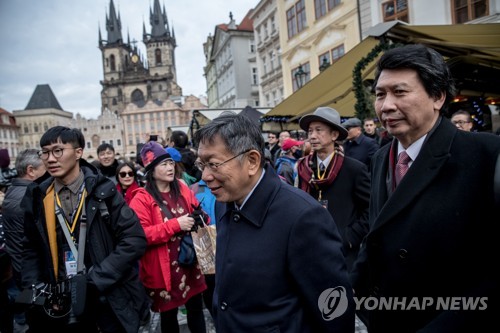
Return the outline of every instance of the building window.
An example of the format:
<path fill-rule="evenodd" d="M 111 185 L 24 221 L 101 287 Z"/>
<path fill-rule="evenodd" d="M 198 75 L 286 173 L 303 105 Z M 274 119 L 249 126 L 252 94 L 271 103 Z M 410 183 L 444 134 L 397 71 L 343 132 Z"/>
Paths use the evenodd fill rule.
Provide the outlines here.
<path fill-rule="evenodd" d="M 331 58 L 330 53 L 329 51 L 322 54 L 318 57 L 318 62 L 320 67 L 323 63 L 325 58 L 328 64 L 331 64 Z"/>
<path fill-rule="evenodd" d="M 300 32 L 306 28 L 307 24 L 306 15 L 305 4 L 305 0 L 301 0 L 297 2 L 296 6 L 297 24 L 297 28 L 298 32 Z"/>
<path fill-rule="evenodd" d="M 317 20 L 325 15 L 326 15 L 327 12 L 326 8 L 326 4 L 325 0 L 316 0 L 314 1 L 315 9 L 315 14 L 316 20 Z"/>
<path fill-rule="evenodd" d="M 250 40 L 249 43 L 250 43 L 249 48 L 250 46 L 250 53 L 255 53 L 255 44 L 254 40 Z"/>
<path fill-rule="evenodd" d="M 341 0 L 328 0 L 328 10 L 330 11 L 334 9 L 334 7 L 335 7 L 341 4 Z"/>
<path fill-rule="evenodd" d="M 160 49 L 156 49 L 155 52 L 155 61 L 156 65 L 160 65 L 162 62 L 161 51 Z"/>
<path fill-rule="evenodd" d="M 116 69 L 115 57 L 114 55 L 110 55 L 110 69 L 111 71 L 115 71 Z"/>
<path fill-rule="evenodd" d="M 295 7 L 291 7 L 286 13 L 287 17 L 288 39 L 289 37 L 289 39 L 296 35 L 297 33 L 297 26 L 295 14 Z"/>
<path fill-rule="evenodd" d="M 252 67 L 251 69 L 252 79 L 252 85 L 258 85 L 258 76 L 257 69 L 256 67 Z"/>
<path fill-rule="evenodd" d="M 463 23 L 482 17 L 489 15 L 489 1 L 485 0 L 453 0 L 452 3 L 453 7 L 452 11 L 454 24 L 459 24 Z"/>
<path fill-rule="evenodd" d="M 262 57 L 263 71 L 264 76 L 266 73 L 267 75 L 268 70 L 267 69 L 267 59 L 266 57 Z"/>
<path fill-rule="evenodd" d="M 288 36 L 289 40 L 291 38 L 306 28 L 307 24 L 305 6 L 305 0 L 300 0 L 286 12 L 287 16 L 287 20 Z"/>
<path fill-rule="evenodd" d="M 294 92 L 299 89 L 299 80 L 301 84 L 301 87 L 305 85 L 310 79 L 310 65 L 309 63 L 305 63 L 293 69 L 292 68 L 291 74 L 293 89 Z M 302 70 L 302 75 L 295 75 L 301 68 Z"/>
<path fill-rule="evenodd" d="M 331 50 L 332 58 L 333 61 L 331 62 L 333 63 L 335 62 L 342 57 L 345 53 L 344 45 L 343 44 Z"/>
<path fill-rule="evenodd" d="M 409 23 L 408 16 L 408 0 L 393 0 L 382 3 L 382 11 L 383 17 L 384 22 L 398 20 Z"/>
<path fill-rule="evenodd" d="M 117 146 L 121 146 L 121 139 L 117 139 Z"/>

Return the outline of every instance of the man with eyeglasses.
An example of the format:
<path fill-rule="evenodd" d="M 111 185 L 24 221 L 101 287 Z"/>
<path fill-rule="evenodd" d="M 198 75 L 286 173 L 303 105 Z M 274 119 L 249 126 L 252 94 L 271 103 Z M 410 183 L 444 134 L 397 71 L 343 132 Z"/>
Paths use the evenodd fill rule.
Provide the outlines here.
<path fill-rule="evenodd" d="M 217 241 L 215 283 L 213 302 L 213 314 L 216 330 L 222 332 L 354 332 L 354 305 L 344 257 L 342 253 L 342 239 L 330 214 L 314 199 L 306 193 L 282 181 L 269 163 L 264 162 L 264 139 L 258 125 L 246 117 L 232 113 L 224 113 L 196 132 L 194 138 L 198 148 L 198 160 L 196 164 L 202 172 L 202 179 L 217 199 L 215 211 L 217 230 Z"/>
<path fill-rule="evenodd" d="M 471 131 L 473 127 L 472 118 L 470 113 L 464 110 L 459 110 L 454 113 L 453 113 L 451 117 L 451 121 L 457 128 L 461 130 L 470 132 Z"/>
<path fill-rule="evenodd" d="M 31 304 L 32 296 L 43 290 L 49 291 L 45 298 L 37 299 L 36 305 L 29 307 L 27 316 L 30 332 L 45 332 L 49 327 L 52 332 L 137 332 L 142 318 L 149 313 L 147 296 L 138 276 L 137 262 L 146 249 L 146 238 L 137 216 L 125 202 L 113 183 L 82 158 L 85 142 L 84 136 L 79 130 L 61 126 L 56 126 L 48 130 L 41 138 L 39 156 L 50 176 L 41 182 L 37 181 L 28 186 L 22 205 L 25 209 L 25 232 L 21 284 L 29 296 L 23 301 Z M 82 274 L 85 279 L 74 294 L 68 288 L 74 281 L 73 276 Z M 73 304 L 71 298 L 84 296 L 81 302 Z M 84 308 L 82 313 L 75 313 L 75 306 Z"/>

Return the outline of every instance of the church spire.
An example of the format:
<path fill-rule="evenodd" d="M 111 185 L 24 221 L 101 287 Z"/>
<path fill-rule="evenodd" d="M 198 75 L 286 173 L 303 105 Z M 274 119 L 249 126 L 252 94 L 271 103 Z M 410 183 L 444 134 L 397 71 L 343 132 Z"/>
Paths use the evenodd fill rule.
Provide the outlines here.
<path fill-rule="evenodd" d="M 109 18 L 106 14 L 106 27 L 108 36 L 107 41 L 108 44 L 121 43 L 123 42 L 121 30 L 121 20 L 119 16 L 117 16 L 113 0 L 110 1 Z"/>
<path fill-rule="evenodd" d="M 165 11 L 165 9 L 162 10 L 160 6 L 159 0 L 155 0 L 154 5 L 153 12 L 150 8 L 150 23 L 152 28 L 151 33 L 151 38 L 160 37 L 164 37 L 170 35 L 166 27 L 168 23 Z"/>

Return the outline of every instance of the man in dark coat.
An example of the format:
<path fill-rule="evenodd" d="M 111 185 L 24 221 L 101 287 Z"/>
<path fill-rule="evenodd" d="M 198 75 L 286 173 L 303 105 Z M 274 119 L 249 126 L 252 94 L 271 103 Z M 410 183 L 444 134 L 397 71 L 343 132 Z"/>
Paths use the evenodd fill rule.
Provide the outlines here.
<path fill-rule="evenodd" d="M 213 304 L 214 323 L 218 332 L 282 332 L 293 333 L 324 332 L 354 332 L 354 306 L 345 263 L 341 248 L 342 241 L 335 224 L 328 212 L 315 200 L 307 194 L 280 180 L 272 167 L 264 161 L 264 141 L 258 125 L 244 116 L 230 113 L 220 116 L 196 132 L 195 139 L 198 144 L 198 166 L 202 172 L 202 178 L 216 198 L 217 239 L 216 262 L 216 282 Z"/>
<path fill-rule="evenodd" d="M 379 149 L 379 145 L 376 140 L 369 137 L 363 134 L 362 129 L 362 123 L 359 119 L 354 117 L 349 119 L 345 121 L 342 125 L 347 131 L 348 133 L 343 145 L 345 156 L 351 157 L 365 164 L 370 169 L 370 161 L 375 152 Z"/>
<path fill-rule="evenodd" d="M 144 253 L 146 246 L 145 234 L 135 213 L 130 209 L 116 189 L 115 185 L 82 158 L 85 141 L 80 130 L 57 126 L 48 130 L 40 140 L 41 150 L 39 154 L 51 176 L 40 184 L 34 183 L 29 186 L 23 201 L 25 209 L 25 233 L 22 272 L 22 286 L 28 289 L 35 285 L 60 286 L 51 290 L 57 297 L 47 297 L 43 306 L 34 306 L 27 313 L 31 332 L 44 332 L 48 329 L 52 332 L 138 332 L 140 320 L 147 311 L 147 296 L 138 276 L 138 260 Z M 77 273 L 85 273 L 87 281 L 84 313 L 75 320 L 73 310 L 67 310 L 67 285 L 62 283 Z M 77 255 L 83 255 L 84 268 L 79 267 Z M 85 236 L 86 240 L 83 254 L 79 242 Z M 80 228 L 86 220 L 86 233 L 80 233 Z"/>
<path fill-rule="evenodd" d="M 368 332 L 485 332 L 497 324 L 499 285 L 497 270 L 498 235 L 494 230 L 500 208 L 494 197 L 495 168 L 499 171 L 500 138 L 486 133 L 470 133 L 458 130 L 450 121 L 442 116 L 455 91 L 451 74 L 442 56 L 434 50 L 421 45 L 410 45 L 388 51 L 379 60 L 375 82 L 375 110 L 384 127 L 397 139 L 390 145 L 383 146 L 373 157 L 371 174 L 370 229 L 352 273 L 353 288 L 359 301 L 363 296 L 371 299 L 370 304 L 360 302 L 370 308 Z"/>
<path fill-rule="evenodd" d="M 342 236 L 344 252 L 349 272 L 357 256 L 361 243 L 368 230 L 368 213 L 370 184 L 367 167 L 359 161 L 344 155 L 342 147 L 337 141 L 343 141 L 347 136 L 347 131 L 341 126 L 339 113 L 334 109 L 327 107 L 319 107 L 313 113 L 303 116 L 299 122 L 300 127 L 308 133 L 308 138 L 312 147 L 313 153 L 299 160 L 297 164 L 298 174 L 298 187 L 305 191 L 322 204 L 332 216 Z"/>

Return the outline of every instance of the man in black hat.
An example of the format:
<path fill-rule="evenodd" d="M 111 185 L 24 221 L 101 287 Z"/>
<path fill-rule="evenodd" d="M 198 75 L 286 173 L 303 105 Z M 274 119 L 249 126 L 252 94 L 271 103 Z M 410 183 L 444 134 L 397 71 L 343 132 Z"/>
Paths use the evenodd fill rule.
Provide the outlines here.
<path fill-rule="evenodd" d="M 308 137 L 312 147 L 313 153 L 300 160 L 297 165 L 298 171 L 298 187 L 307 192 L 319 201 L 329 211 L 337 225 L 343 238 L 343 245 L 346 256 L 346 260 L 349 272 L 357 255 L 362 240 L 368 231 L 368 210 L 370 183 L 368 171 L 366 165 L 352 158 L 345 156 L 342 147 L 337 141 L 344 140 L 347 136 L 347 130 L 341 125 L 339 112 L 329 107 L 319 107 L 311 114 L 303 116 L 299 122 L 300 127 L 308 133 Z"/>

